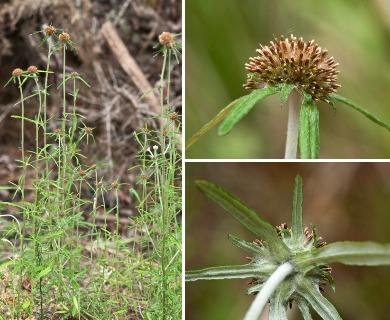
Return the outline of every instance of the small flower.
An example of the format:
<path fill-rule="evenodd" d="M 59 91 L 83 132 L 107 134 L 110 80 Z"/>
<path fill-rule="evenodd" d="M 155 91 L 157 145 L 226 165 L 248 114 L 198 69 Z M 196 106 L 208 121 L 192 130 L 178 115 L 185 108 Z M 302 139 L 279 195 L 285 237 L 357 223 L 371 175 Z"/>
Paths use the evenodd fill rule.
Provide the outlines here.
<path fill-rule="evenodd" d="M 89 127 L 86 127 L 85 130 L 86 133 L 90 135 L 91 133 L 92 135 L 93 128 Z"/>
<path fill-rule="evenodd" d="M 297 42 L 296 37 L 291 34 L 290 39 L 286 39 L 282 35 L 279 41 L 276 37 L 275 42 L 271 41 L 269 46 L 261 46 L 261 49 L 257 49 L 258 56 L 250 58 L 250 62 L 245 65 L 246 69 L 252 73 L 248 75 L 248 79 L 244 87 L 247 89 L 257 89 L 263 87 L 267 84 L 273 86 L 280 83 L 285 83 L 294 84 L 297 89 L 305 92 L 311 95 L 314 101 L 320 100 L 329 103 L 328 97 L 331 93 L 336 92 L 340 85 L 336 84 L 339 71 L 335 70 L 339 63 L 335 63 L 334 57 L 326 58 L 328 51 L 320 47 L 312 41 L 305 43 L 301 37 Z"/>
<path fill-rule="evenodd" d="M 168 32 L 164 32 L 159 35 L 159 41 L 161 45 L 171 46 L 172 45 L 174 41 L 174 35 Z"/>
<path fill-rule="evenodd" d="M 73 79 L 74 78 L 80 75 L 76 72 L 71 72 L 70 75 Z"/>
<path fill-rule="evenodd" d="M 54 133 L 58 134 L 62 133 L 62 130 L 59 128 L 58 128 L 54 130 Z"/>
<path fill-rule="evenodd" d="M 104 185 L 103 184 L 102 182 L 98 182 L 97 185 L 98 188 L 100 188 Z"/>
<path fill-rule="evenodd" d="M 56 28 L 55 27 L 50 25 L 51 26 L 47 26 L 44 30 L 46 34 L 46 35 L 51 36 L 55 34 L 56 30 Z"/>
<path fill-rule="evenodd" d="M 80 176 L 85 176 L 86 174 L 86 172 L 84 170 L 80 170 L 79 173 Z"/>
<path fill-rule="evenodd" d="M 17 68 L 13 70 L 12 75 L 14 78 L 21 76 L 23 72 L 23 70 L 19 68 Z"/>
<path fill-rule="evenodd" d="M 31 66 L 27 69 L 28 73 L 32 74 L 37 72 L 38 70 L 39 69 L 35 66 Z"/>
<path fill-rule="evenodd" d="M 70 37 L 68 33 L 62 32 L 64 33 L 61 33 L 58 37 L 61 42 L 65 42 L 64 43 L 69 41 L 70 39 Z"/>

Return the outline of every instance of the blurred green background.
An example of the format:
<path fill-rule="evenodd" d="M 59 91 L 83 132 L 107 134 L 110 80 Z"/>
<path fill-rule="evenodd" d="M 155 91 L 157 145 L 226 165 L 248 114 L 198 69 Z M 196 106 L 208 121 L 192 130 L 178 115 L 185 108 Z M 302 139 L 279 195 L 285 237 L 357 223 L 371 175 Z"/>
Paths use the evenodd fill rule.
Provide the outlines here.
<path fill-rule="evenodd" d="M 340 94 L 362 105 L 385 121 L 390 122 L 390 71 L 390 1 L 386 0 L 330 0 L 326 1 L 296 0 L 261 1 L 257 0 L 187 0 L 185 17 L 186 39 L 186 88 L 185 101 L 186 109 L 185 120 L 187 140 L 224 107 L 237 98 L 248 93 L 241 85 L 246 82 L 246 72 L 244 65 L 255 52 L 260 43 L 266 45 L 275 37 L 292 33 L 308 42 L 313 39 L 340 63 L 339 73 Z M 228 136 L 218 137 L 215 128 L 185 152 L 187 158 L 283 158 L 287 120 L 287 106 L 281 107 L 275 96 L 261 101 Z M 390 158 L 390 135 L 388 131 L 376 125 L 346 105 L 338 103 L 336 112 L 327 104 L 319 102 L 321 147 L 320 158 Z"/>
<path fill-rule="evenodd" d="M 305 226 L 315 225 L 319 236 L 329 243 L 346 240 L 363 241 L 390 242 L 389 226 L 390 222 L 390 163 L 186 163 L 186 269 L 190 270 L 213 266 L 248 263 L 244 256 L 250 255 L 234 246 L 226 239 L 229 233 L 250 242 L 256 237 L 247 230 L 222 209 L 196 189 L 193 182 L 197 179 L 203 179 L 219 184 L 238 197 L 273 225 L 279 225 L 284 222 L 291 226 L 292 189 L 295 175 L 299 173 L 303 179 L 303 218 Z M 388 319 L 388 307 L 390 299 L 390 267 L 360 267 L 331 264 L 336 282 L 335 294 L 329 285 L 325 287 L 325 295 L 336 307 L 344 319 L 364 320 L 371 319 Z M 186 283 L 186 319 L 211 319 L 215 320 L 242 319 L 254 297 L 245 295 L 248 279 L 237 280 L 199 281 Z M 291 319 L 303 319 L 295 303 L 290 311 Z"/>

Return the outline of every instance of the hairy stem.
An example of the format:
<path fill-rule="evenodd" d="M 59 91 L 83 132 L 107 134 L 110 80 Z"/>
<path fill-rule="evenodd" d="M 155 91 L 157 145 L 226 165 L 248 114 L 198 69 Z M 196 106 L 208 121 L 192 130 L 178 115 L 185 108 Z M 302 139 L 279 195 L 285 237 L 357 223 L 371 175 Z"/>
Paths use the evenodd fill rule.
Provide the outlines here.
<path fill-rule="evenodd" d="M 288 118 L 288 122 L 287 135 L 285 153 L 285 159 L 296 159 L 297 154 L 298 142 L 299 122 L 300 104 L 300 100 L 297 92 L 294 89 L 290 94 L 288 100 L 289 113 Z"/>
<path fill-rule="evenodd" d="M 293 267 L 290 263 L 286 262 L 278 267 L 276 270 L 264 284 L 261 290 L 257 295 L 255 299 L 246 314 L 243 320 L 258 320 L 265 306 L 269 300 L 274 291 L 287 276 L 293 272 Z"/>

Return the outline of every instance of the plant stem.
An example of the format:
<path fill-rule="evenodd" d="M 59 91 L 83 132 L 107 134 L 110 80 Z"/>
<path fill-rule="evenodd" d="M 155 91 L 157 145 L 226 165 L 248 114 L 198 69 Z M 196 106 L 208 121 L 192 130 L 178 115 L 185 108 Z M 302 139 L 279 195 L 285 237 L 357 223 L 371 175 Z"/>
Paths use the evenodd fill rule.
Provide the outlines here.
<path fill-rule="evenodd" d="M 256 297 L 246 314 L 243 320 L 258 320 L 263 310 L 269 299 L 275 290 L 284 279 L 290 274 L 291 274 L 294 269 L 290 263 L 286 262 L 278 267 L 276 270 L 264 284 L 264 285 Z"/>
<path fill-rule="evenodd" d="M 300 100 L 297 92 L 294 89 L 290 94 L 288 100 L 289 113 L 288 118 L 287 138 L 286 143 L 285 155 L 285 159 L 296 159 L 297 154 L 298 142 L 299 117 L 300 109 Z"/>

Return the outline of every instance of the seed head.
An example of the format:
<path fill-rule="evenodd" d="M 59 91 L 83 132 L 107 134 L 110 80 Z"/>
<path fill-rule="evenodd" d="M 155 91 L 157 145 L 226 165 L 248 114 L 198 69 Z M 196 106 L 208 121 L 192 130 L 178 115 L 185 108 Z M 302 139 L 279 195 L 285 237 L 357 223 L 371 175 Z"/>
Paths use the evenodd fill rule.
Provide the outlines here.
<path fill-rule="evenodd" d="M 89 127 L 86 127 L 85 130 L 86 133 L 90 135 L 91 133 L 92 135 L 93 128 Z"/>
<path fill-rule="evenodd" d="M 63 34 L 62 32 L 59 36 L 59 40 L 62 42 L 64 42 L 64 43 L 69 41 L 70 39 L 70 37 L 68 33 L 63 32 Z"/>
<path fill-rule="evenodd" d="M 83 170 L 79 171 L 79 173 L 80 176 L 85 176 L 86 174 L 87 173 Z"/>
<path fill-rule="evenodd" d="M 16 78 L 17 77 L 21 76 L 23 72 L 23 70 L 19 68 L 17 68 L 13 70 L 12 75 L 12 76 Z"/>
<path fill-rule="evenodd" d="M 51 36 L 55 34 L 56 30 L 56 28 L 55 27 L 50 25 L 51 26 L 47 26 L 44 30 L 46 34 L 46 35 Z"/>
<path fill-rule="evenodd" d="M 328 51 L 314 44 L 314 40 L 307 43 L 301 38 L 297 41 L 295 36 L 291 35 L 289 39 L 285 39 L 282 35 L 279 41 L 276 37 L 275 42 L 271 41 L 269 46 L 261 46 L 261 49 L 257 49 L 258 56 L 250 58 L 250 62 L 245 65 L 246 69 L 252 73 L 248 75 L 248 79 L 244 87 L 247 89 L 256 89 L 264 87 L 266 84 L 271 85 L 275 85 L 279 83 L 285 83 L 294 84 L 297 89 L 305 92 L 311 95 L 314 101 L 322 100 L 329 103 L 328 97 L 332 92 L 336 92 L 340 85 L 336 84 L 339 71 L 335 70 L 339 63 L 335 63 L 334 57 L 326 58 Z"/>
<path fill-rule="evenodd" d="M 76 72 L 71 72 L 70 75 L 73 79 L 74 78 L 78 76 L 79 74 Z"/>
<path fill-rule="evenodd" d="M 35 66 L 30 66 L 27 71 L 28 71 L 28 73 L 32 74 L 37 72 L 38 68 Z"/>
<path fill-rule="evenodd" d="M 173 112 L 169 114 L 169 116 L 171 120 L 175 120 L 178 119 L 178 114 L 175 112 Z"/>
<path fill-rule="evenodd" d="M 119 182 L 113 182 L 111 185 L 112 188 L 115 189 L 117 188 L 119 184 L 117 183 Z"/>
<path fill-rule="evenodd" d="M 172 45 L 174 41 L 174 37 L 171 33 L 167 32 L 164 32 L 159 35 L 159 41 L 161 45 L 165 45 L 168 46 Z"/>
<path fill-rule="evenodd" d="M 54 130 L 54 133 L 58 134 L 62 133 L 62 130 L 59 128 L 58 128 Z"/>

